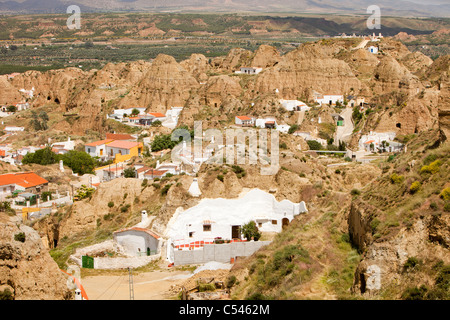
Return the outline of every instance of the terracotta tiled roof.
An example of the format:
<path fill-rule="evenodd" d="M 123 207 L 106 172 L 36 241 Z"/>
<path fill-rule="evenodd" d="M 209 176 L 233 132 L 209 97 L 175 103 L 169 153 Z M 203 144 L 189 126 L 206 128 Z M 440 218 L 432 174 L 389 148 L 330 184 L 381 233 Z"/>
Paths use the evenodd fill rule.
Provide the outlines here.
<path fill-rule="evenodd" d="M 237 116 L 238 119 L 242 120 L 247 121 L 251 120 L 251 118 L 247 116 Z"/>
<path fill-rule="evenodd" d="M 119 140 L 133 140 L 136 139 L 132 136 L 128 134 L 120 134 L 110 133 L 106 133 L 106 139 Z"/>
<path fill-rule="evenodd" d="M 111 147 L 123 149 L 130 149 L 139 145 L 141 144 L 139 142 L 122 140 L 117 140 L 108 144 L 108 147 Z"/>
<path fill-rule="evenodd" d="M 165 115 L 161 113 L 155 113 L 157 112 L 153 113 L 148 113 L 148 114 L 158 118 L 163 117 L 167 117 Z"/>
<path fill-rule="evenodd" d="M 162 175 L 168 171 L 169 170 L 155 170 L 149 169 L 151 170 L 146 171 L 144 175 L 163 176 Z"/>
<path fill-rule="evenodd" d="M 3 185 L 8 185 L 15 184 L 21 186 L 25 188 L 28 188 L 48 183 L 48 181 L 34 173 L 35 172 L 27 172 L 23 173 L 16 173 L 0 175 L 0 186 Z"/>
<path fill-rule="evenodd" d="M 90 146 L 92 147 L 101 145 L 110 143 L 114 141 L 113 139 L 104 139 L 106 140 L 102 140 L 89 143 L 84 146 Z"/>

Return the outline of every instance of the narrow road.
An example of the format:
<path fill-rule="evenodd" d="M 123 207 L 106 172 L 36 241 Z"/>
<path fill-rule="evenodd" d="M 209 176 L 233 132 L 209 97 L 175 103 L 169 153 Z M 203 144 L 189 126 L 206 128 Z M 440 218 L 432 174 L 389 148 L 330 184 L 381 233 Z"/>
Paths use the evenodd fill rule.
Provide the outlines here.
<path fill-rule="evenodd" d="M 351 50 L 356 50 L 360 49 L 365 48 L 365 46 L 369 43 L 367 42 L 371 41 L 366 39 L 364 40 L 354 48 Z"/>
<path fill-rule="evenodd" d="M 335 145 L 339 145 L 339 141 L 342 141 L 347 143 L 350 139 L 354 129 L 354 123 L 353 125 L 352 115 L 353 111 L 351 107 L 347 107 L 340 115 L 344 118 L 344 125 L 342 126 L 338 126 L 336 132 L 334 141 Z"/>

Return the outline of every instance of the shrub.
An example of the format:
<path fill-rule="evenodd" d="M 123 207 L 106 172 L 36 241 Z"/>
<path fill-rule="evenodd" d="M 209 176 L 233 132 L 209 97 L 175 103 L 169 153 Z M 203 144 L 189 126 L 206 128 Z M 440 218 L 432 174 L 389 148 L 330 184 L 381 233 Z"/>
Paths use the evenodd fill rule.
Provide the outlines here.
<path fill-rule="evenodd" d="M 228 289 L 232 287 L 236 282 L 237 279 L 236 276 L 232 275 L 227 278 L 226 286 Z"/>
<path fill-rule="evenodd" d="M 142 187 L 146 187 L 148 183 L 148 179 L 144 179 L 142 183 L 141 184 Z"/>
<path fill-rule="evenodd" d="M 167 194 L 168 192 L 168 191 L 172 185 L 173 184 L 167 184 L 162 188 L 161 193 L 162 197 L 163 196 Z"/>
<path fill-rule="evenodd" d="M 41 200 L 45 201 L 52 200 L 52 193 L 49 191 L 44 191 L 46 192 L 42 192 L 41 195 Z"/>
<path fill-rule="evenodd" d="M 340 174 L 341 173 L 340 169 L 336 169 L 335 172 L 336 174 Z"/>
<path fill-rule="evenodd" d="M 445 203 L 444 206 L 444 211 L 449 212 L 450 212 L 450 201 L 449 201 Z"/>
<path fill-rule="evenodd" d="M 14 235 L 14 240 L 17 241 L 21 242 L 25 242 L 26 238 L 25 233 L 21 232 L 19 233 Z"/>
<path fill-rule="evenodd" d="M 224 176 L 222 175 L 217 175 L 217 179 L 222 182 L 224 181 Z"/>
<path fill-rule="evenodd" d="M 216 288 L 214 283 L 200 283 L 198 288 L 199 292 L 211 291 L 215 291 Z"/>
<path fill-rule="evenodd" d="M 287 149 L 287 146 L 285 142 L 284 142 L 280 144 L 280 148 L 283 149 Z"/>
<path fill-rule="evenodd" d="M 108 201 L 108 207 L 110 208 L 114 207 L 114 202 L 110 201 L 109 203 Z"/>
<path fill-rule="evenodd" d="M 310 150 L 322 150 L 323 147 L 322 146 L 318 141 L 314 140 L 307 140 L 307 143 Z"/>
<path fill-rule="evenodd" d="M 438 207 L 438 206 L 435 202 L 431 202 L 433 203 L 430 203 L 430 209 L 436 210 Z"/>
<path fill-rule="evenodd" d="M 14 300 L 14 298 L 12 293 L 7 287 L 6 289 L 0 292 L 0 300 Z"/>
<path fill-rule="evenodd" d="M 121 207 L 120 210 L 123 214 L 124 213 L 128 211 L 130 207 L 130 204 L 128 204 L 126 205 Z"/>
<path fill-rule="evenodd" d="M 414 194 L 415 193 L 420 189 L 421 185 L 419 181 L 416 181 L 412 183 L 409 190 L 411 194 Z"/>
<path fill-rule="evenodd" d="M 128 167 L 130 168 L 126 168 L 123 172 L 124 172 L 124 177 L 127 178 L 135 178 L 136 176 L 136 170 L 132 167 Z"/>
<path fill-rule="evenodd" d="M 404 272 L 405 271 L 409 271 L 416 270 L 421 266 L 422 262 L 421 260 L 415 257 L 410 257 L 405 263 L 403 267 Z"/>
<path fill-rule="evenodd" d="M 425 173 L 434 174 L 438 172 L 439 170 L 439 168 L 442 163 L 440 160 L 435 160 L 435 161 L 431 163 L 428 165 L 423 166 L 420 170 L 421 175 L 422 174 Z"/>
<path fill-rule="evenodd" d="M 416 287 L 412 288 L 408 288 L 404 291 L 402 295 L 402 299 L 407 300 L 424 300 L 426 295 L 428 291 L 428 288 L 425 286 L 423 285 L 419 288 Z"/>
<path fill-rule="evenodd" d="M 431 154 L 429 155 L 425 158 L 423 162 L 425 164 L 423 165 L 428 165 L 433 162 L 437 160 L 437 156 L 435 154 Z"/>
<path fill-rule="evenodd" d="M 390 177 L 390 179 L 391 183 L 398 184 L 402 183 L 404 180 L 404 176 L 402 175 L 398 175 L 395 173 L 393 173 Z"/>
<path fill-rule="evenodd" d="M 445 201 L 446 201 L 450 200 L 450 187 L 446 187 L 448 188 L 443 189 L 440 194 L 440 197 Z"/>
<path fill-rule="evenodd" d="M 160 188 L 160 184 L 158 183 L 152 183 L 152 185 L 155 189 L 159 189 Z"/>
<path fill-rule="evenodd" d="M 361 191 L 357 189 L 352 189 L 350 193 L 352 194 L 350 195 L 360 195 L 361 193 Z"/>

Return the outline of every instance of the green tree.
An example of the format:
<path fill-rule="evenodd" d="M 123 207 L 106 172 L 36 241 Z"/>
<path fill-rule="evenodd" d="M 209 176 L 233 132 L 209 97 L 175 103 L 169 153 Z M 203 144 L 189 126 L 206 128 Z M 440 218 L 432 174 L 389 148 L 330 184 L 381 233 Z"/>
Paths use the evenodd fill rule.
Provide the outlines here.
<path fill-rule="evenodd" d="M 134 116 L 135 116 L 139 115 L 140 111 L 138 109 L 134 108 L 135 109 L 132 109 L 131 115 Z"/>
<path fill-rule="evenodd" d="M 72 150 L 61 156 L 61 158 L 66 165 L 71 168 L 73 172 L 82 175 L 88 173 L 94 173 L 95 164 L 95 160 L 87 153 L 83 151 L 78 151 Z"/>
<path fill-rule="evenodd" d="M 42 165 L 46 165 L 53 164 L 59 161 L 60 157 L 60 156 L 53 152 L 51 148 L 52 147 L 46 147 L 37 151 L 33 153 L 29 153 L 25 155 L 22 161 L 23 164 L 29 164 L 33 163 Z"/>
<path fill-rule="evenodd" d="M 136 171 L 133 167 L 129 167 L 124 170 L 124 177 L 127 178 L 135 178 L 136 176 Z"/>
<path fill-rule="evenodd" d="M 251 240 L 253 237 L 253 240 L 257 241 L 260 239 L 261 235 L 256 225 L 255 221 L 250 221 L 250 222 L 242 226 L 241 231 L 245 238 L 247 238 L 247 240 Z"/>

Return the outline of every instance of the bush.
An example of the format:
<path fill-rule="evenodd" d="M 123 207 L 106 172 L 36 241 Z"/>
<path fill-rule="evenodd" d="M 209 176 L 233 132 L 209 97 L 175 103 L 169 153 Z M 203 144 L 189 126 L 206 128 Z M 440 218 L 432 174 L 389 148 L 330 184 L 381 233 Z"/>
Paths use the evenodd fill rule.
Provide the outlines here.
<path fill-rule="evenodd" d="M 351 195 L 360 195 L 361 193 L 361 191 L 357 189 L 352 189 L 351 191 Z"/>
<path fill-rule="evenodd" d="M 411 194 L 414 194 L 415 193 L 420 189 L 421 185 L 419 181 L 416 181 L 412 183 L 409 190 Z"/>
<path fill-rule="evenodd" d="M 322 150 L 323 148 L 322 146 L 318 141 L 314 140 L 307 140 L 307 143 L 310 150 Z"/>
<path fill-rule="evenodd" d="M 398 184 L 402 183 L 404 180 L 404 176 L 400 175 L 398 175 L 395 173 L 391 175 L 390 178 L 391 183 Z"/>
<path fill-rule="evenodd" d="M 130 207 L 130 204 L 128 204 L 126 205 L 121 207 L 120 210 L 123 214 L 124 213 L 128 211 Z"/>
<path fill-rule="evenodd" d="M 448 188 L 443 189 L 440 194 L 440 197 L 445 201 L 449 201 L 450 199 L 450 187 L 446 187 Z"/>
<path fill-rule="evenodd" d="M 110 208 L 114 207 L 114 202 L 110 201 L 109 203 L 108 201 L 108 207 Z"/>
<path fill-rule="evenodd" d="M 439 170 L 439 168 L 442 163 L 440 160 L 435 160 L 435 161 L 428 165 L 423 166 L 420 170 L 420 173 L 423 174 L 423 173 L 434 174 L 438 172 Z"/>
<path fill-rule="evenodd" d="M 407 300 L 424 300 L 426 295 L 428 291 L 428 288 L 425 286 L 423 285 L 419 288 L 416 287 L 412 288 L 408 288 L 404 291 L 402 295 L 402 299 Z"/>
<path fill-rule="evenodd" d="M 136 176 L 136 171 L 133 167 L 129 167 L 124 170 L 124 177 L 127 178 L 135 178 Z"/>
<path fill-rule="evenodd" d="M 44 191 L 46 192 L 42 192 L 41 195 L 41 200 L 45 201 L 52 200 L 52 193 L 49 191 Z"/>
<path fill-rule="evenodd" d="M 221 175 L 217 175 L 217 179 L 222 182 L 224 181 L 224 176 L 220 174 Z"/>
<path fill-rule="evenodd" d="M 14 298 L 12 293 L 7 287 L 6 289 L 0 292 L 0 300 L 14 300 Z"/>
<path fill-rule="evenodd" d="M 200 283 L 198 288 L 199 292 L 211 291 L 215 291 L 216 288 L 214 283 Z"/>
<path fill-rule="evenodd" d="M 160 184 L 158 183 L 152 183 L 152 185 L 155 189 L 159 189 L 160 188 Z"/>
<path fill-rule="evenodd" d="M 415 257 L 410 257 L 405 263 L 403 267 L 403 270 L 406 271 L 412 271 L 416 270 L 422 265 L 422 261 L 419 259 Z"/>
<path fill-rule="evenodd" d="M 236 276 L 232 275 L 228 277 L 226 283 L 226 287 L 229 289 L 235 284 L 237 280 Z"/>
<path fill-rule="evenodd" d="M 167 194 L 168 192 L 168 191 L 172 185 L 173 184 L 167 184 L 162 188 L 161 193 L 162 197 L 163 196 Z"/>
<path fill-rule="evenodd" d="M 449 212 L 450 212 L 450 201 L 449 201 L 445 203 L 444 206 L 444 211 Z"/>
<path fill-rule="evenodd" d="M 14 235 L 14 240 L 17 241 L 21 242 L 25 242 L 26 238 L 25 233 L 21 232 L 19 233 Z"/>

